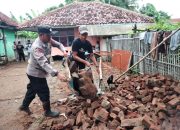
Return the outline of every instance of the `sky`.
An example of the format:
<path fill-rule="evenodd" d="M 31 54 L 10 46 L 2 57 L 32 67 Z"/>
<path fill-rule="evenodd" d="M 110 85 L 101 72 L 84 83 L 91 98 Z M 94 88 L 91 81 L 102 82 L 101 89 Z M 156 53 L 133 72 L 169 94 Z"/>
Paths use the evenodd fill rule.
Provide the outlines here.
<path fill-rule="evenodd" d="M 36 12 L 40 14 L 42 12 L 47 8 L 53 6 L 57 6 L 61 3 L 64 3 L 64 0 L 0 0 L 0 11 L 8 16 L 10 16 L 10 11 L 17 17 L 21 16 L 25 16 L 25 13 L 28 12 L 30 13 L 31 11 L 29 10 L 33 9 Z M 180 4 L 180 0 L 139 0 L 139 5 L 142 6 L 142 5 L 147 3 L 151 3 L 155 6 L 158 11 L 161 10 L 168 13 L 173 18 L 180 18 L 180 7 L 178 7 Z"/>

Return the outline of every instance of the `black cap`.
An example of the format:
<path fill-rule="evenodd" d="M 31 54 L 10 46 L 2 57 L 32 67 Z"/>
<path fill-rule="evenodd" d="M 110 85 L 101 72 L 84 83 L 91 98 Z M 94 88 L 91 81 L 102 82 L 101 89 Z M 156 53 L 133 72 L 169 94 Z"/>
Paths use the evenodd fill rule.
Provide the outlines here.
<path fill-rule="evenodd" d="M 42 33 L 51 35 L 52 30 L 50 26 L 38 26 L 38 33 Z"/>

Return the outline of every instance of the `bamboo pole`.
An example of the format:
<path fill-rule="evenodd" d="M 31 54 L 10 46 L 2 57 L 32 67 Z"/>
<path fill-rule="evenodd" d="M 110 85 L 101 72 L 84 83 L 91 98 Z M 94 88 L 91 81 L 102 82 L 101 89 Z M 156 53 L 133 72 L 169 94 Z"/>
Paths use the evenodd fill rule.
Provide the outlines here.
<path fill-rule="evenodd" d="M 180 30 L 180 28 L 179 28 L 174 32 L 172 33 L 159 44 L 150 51 L 142 58 L 128 69 L 122 74 L 118 77 L 116 78 L 114 82 L 115 82 L 119 79 L 130 70 L 137 65 L 142 61 L 150 54 L 161 45 L 165 43 L 165 41 L 171 37 L 173 35 Z"/>

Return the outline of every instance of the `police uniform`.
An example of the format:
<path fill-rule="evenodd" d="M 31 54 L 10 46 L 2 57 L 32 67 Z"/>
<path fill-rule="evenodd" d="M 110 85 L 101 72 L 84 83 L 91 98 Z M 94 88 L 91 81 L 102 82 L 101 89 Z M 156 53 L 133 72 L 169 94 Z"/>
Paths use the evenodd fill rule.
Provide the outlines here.
<path fill-rule="evenodd" d="M 30 58 L 28 62 L 27 71 L 27 75 L 30 81 L 28 85 L 27 86 L 27 91 L 21 107 L 25 109 L 28 109 L 29 105 L 33 99 L 34 99 L 36 94 L 38 95 L 43 104 L 43 107 L 45 111 L 50 111 L 50 94 L 46 78 L 48 75 L 49 74 L 54 77 L 55 76 L 58 74 L 58 71 L 51 66 L 48 59 L 50 54 L 50 49 L 48 45 L 48 43 L 44 43 L 40 40 L 39 36 L 34 42 L 32 45 L 30 54 Z M 65 50 L 64 46 L 60 43 L 54 40 L 51 40 L 51 44 L 53 47 L 57 47 L 64 52 Z M 40 28 L 38 31 L 43 33 L 50 32 L 49 29 L 45 28 Z"/>

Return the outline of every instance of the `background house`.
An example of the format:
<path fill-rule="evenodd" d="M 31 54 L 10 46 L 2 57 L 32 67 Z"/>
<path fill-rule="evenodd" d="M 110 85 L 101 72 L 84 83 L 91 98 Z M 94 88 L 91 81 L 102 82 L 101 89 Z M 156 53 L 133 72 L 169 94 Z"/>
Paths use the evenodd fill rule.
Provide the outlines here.
<path fill-rule="evenodd" d="M 14 21 L 9 18 L 9 17 L 0 12 L 0 55 L 1 59 L 5 58 L 9 60 L 9 61 L 14 59 L 13 43 L 15 41 L 15 37 L 16 27 L 19 25 Z"/>
<path fill-rule="evenodd" d="M 71 46 L 72 42 L 74 38 L 78 37 L 78 26 L 81 25 L 87 25 L 89 31 L 89 35 L 88 39 L 94 47 L 99 40 L 100 44 L 101 51 L 105 51 L 107 50 L 106 45 L 106 38 L 112 36 L 122 34 L 126 34 L 132 32 L 132 27 L 136 24 L 139 29 L 143 29 L 150 25 L 154 22 L 153 19 L 147 16 L 125 9 L 107 4 L 99 2 L 77 2 L 65 6 L 65 7 L 60 8 L 43 15 L 40 16 L 32 20 L 26 22 L 21 25 L 20 24 L 20 29 L 23 29 L 32 31 L 36 31 L 36 27 L 39 25 L 50 25 L 53 29 L 57 31 L 57 33 L 52 37 L 66 46 Z"/>

